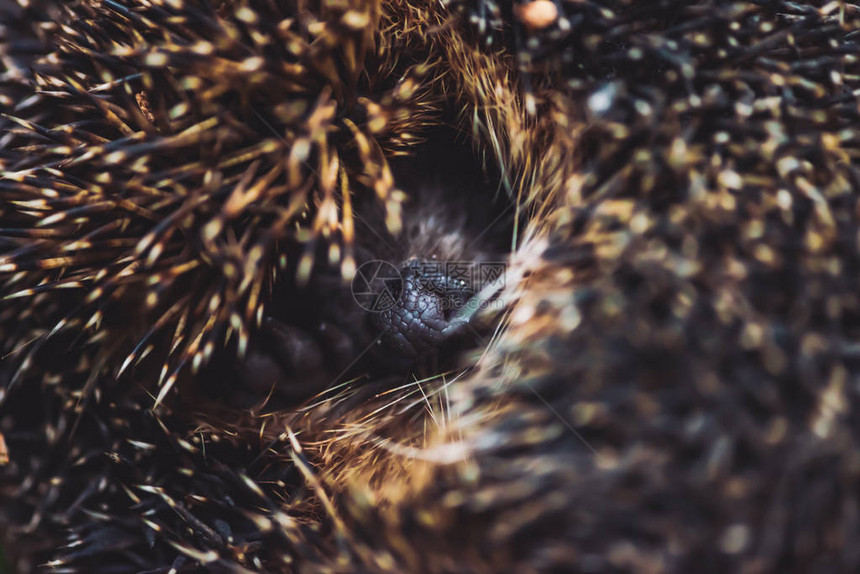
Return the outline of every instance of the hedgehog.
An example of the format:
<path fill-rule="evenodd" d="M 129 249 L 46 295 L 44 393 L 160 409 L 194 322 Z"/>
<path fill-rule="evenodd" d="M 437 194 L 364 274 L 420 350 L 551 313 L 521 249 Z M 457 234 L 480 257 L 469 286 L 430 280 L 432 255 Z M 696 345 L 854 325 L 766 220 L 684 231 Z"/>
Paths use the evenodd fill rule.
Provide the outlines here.
<path fill-rule="evenodd" d="M 855 572 L 860 562 L 849 541 L 860 535 L 856 419 L 860 318 L 858 35 L 860 7 L 848 2 L 610 0 L 285 2 L 252 1 L 24 0 L 0 13 L 0 273 L 2 277 L 0 403 L 2 529 L 7 570 L 79 572 Z M 358 309 L 353 284 L 365 263 L 380 259 L 396 268 L 388 314 Z M 482 262 L 504 262 L 504 277 L 465 287 L 437 265 L 453 257 L 477 270 Z M 356 361 L 341 370 L 338 348 Z"/>

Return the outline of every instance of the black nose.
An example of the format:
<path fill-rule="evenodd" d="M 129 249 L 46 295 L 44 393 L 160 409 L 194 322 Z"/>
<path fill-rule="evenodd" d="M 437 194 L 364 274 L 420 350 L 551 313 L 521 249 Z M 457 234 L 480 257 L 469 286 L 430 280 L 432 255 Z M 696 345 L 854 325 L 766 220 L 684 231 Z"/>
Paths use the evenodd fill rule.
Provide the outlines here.
<path fill-rule="evenodd" d="M 444 342 L 451 317 L 472 297 L 470 286 L 451 274 L 443 262 L 411 260 L 400 269 L 400 278 L 389 289 L 395 299 L 390 307 L 371 314 L 371 322 L 379 338 L 378 355 L 390 365 L 395 365 L 398 369 L 409 367 L 422 358 L 431 354 Z"/>

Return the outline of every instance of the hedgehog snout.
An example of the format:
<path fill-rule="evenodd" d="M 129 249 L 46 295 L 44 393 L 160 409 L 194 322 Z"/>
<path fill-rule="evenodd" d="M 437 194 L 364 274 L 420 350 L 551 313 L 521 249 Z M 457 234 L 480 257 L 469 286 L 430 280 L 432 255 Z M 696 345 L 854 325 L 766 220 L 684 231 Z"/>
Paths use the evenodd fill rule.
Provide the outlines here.
<path fill-rule="evenodd" d="M 401 278 L 389 287 L 394 303 L 388 308 L 371 314 L 371 322 L 378 336 L 379 345 L 385 351 L 385 362 L 395 362 L 398 368 L 408 368 L 421 359 L 434 353 L 449 336 L 452 317 L 468 300 L 473 295 L 465 284 L 445 271 L 442 263 L 411 260 L 400 269 Z"/>

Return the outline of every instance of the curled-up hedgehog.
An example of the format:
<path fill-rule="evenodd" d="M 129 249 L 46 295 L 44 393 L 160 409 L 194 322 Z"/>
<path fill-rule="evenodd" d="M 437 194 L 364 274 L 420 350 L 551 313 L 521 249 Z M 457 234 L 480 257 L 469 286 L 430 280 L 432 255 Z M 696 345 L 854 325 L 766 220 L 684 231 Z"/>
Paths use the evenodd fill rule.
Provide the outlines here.
<path fill-rule="evenodd" d="M 850 542 L 860 536 L 858 392 L 860 331 L 859 6 L 850 2 L 599 0 L 501 3 L 495 0 L 306 2 L 174 0 L 42 0 L 0 9 L 0 428 L 10 460 L 0 467 L 0 527 L 8 570 L 79 572 L 747 572 L 857 572 L 860 559 Z M 504 271 L 466 282 L 483 264 L 502 264 Z"/>

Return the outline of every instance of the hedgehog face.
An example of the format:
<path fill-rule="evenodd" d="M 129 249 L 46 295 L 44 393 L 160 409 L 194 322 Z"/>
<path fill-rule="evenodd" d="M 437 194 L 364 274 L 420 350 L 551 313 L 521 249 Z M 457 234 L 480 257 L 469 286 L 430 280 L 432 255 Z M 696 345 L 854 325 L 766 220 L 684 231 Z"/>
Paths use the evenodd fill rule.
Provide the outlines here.
<path fill-rule="evenodd" d="M 406 192 L 400 231 L 393 233 L 385 228 L 384 215 L 373 203 L 356 202 L 356 215 L 359 227 L 356 255 L 358 269 L 350 284 L 343 280 L 339 268 L 326 262 L 326 249 L 318 250 L 307 284 L 295 282 L 296 270 L 287 268 L 282 285 L 275 285 L 272 304 L 260 330 L 252 336 L 248 356 L 236 359 L 233 369 L 240 387 L 251 391 L 251 397 L 281 397 L 284 406 L 297 404 L 351 380 L 378 382 L 384 379 L 397 386 L 412 373 L 431 378 L 442 371 L 465 367 L 462 356 L 480 343 L 493 321 L 472 320 L 486 305 L 469 307 L 470 300 L 483 287 L 480 276 L 485 267 L 505 268 L 505 248 L 510 242 L 512 216 L 506 203 L 495 196 L 496 182 L 487 181 L 469 148 L 448 140 L 458 135 L 450 130 L 438 130 L 433 140 L 393 164 L 394 182 Z M 437 167 L 441 163 L 451 168 L 440 172 Z"/>

